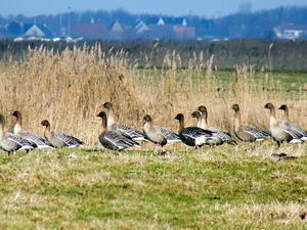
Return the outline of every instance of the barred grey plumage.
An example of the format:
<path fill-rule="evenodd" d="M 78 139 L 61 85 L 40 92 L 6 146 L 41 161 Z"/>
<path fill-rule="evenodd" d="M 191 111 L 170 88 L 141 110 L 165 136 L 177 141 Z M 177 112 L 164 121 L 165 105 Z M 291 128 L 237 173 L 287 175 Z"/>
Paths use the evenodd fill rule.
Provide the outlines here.
<path fill-rule="evenodd" d="M 109 131 L 107 127 L 107 117 L 105 113 L 106 112 L 101 112 L 96 116 L 101 118 L 102 120 L 102 127 L 103 131 L 99 136 L 99 141 L 103 147 L 113 150 L 119 150 L 117 151 L 123 150 L 130 147 L 139 147 L 140 145 L 130 137 L 123 135 L 120 132 L 116 131 Z"/>

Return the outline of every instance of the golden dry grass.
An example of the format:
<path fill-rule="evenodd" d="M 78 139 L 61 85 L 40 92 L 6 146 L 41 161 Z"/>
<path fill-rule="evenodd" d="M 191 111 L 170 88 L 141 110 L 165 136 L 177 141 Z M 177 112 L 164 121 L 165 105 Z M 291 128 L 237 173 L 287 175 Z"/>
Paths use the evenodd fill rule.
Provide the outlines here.
<path fill-rule="evenodd" d="M 12 125 L 12 120 L 8 115 L 14 110 L 20 110 L 24 116 L 24 124 L 25 128 L 41 135 L 43 130 L 40 126 L 40 120 L 49 119 L 53 127 L 79 137 L 89 144 L 95 143 L 100 129 L 100 124 L 95 115 L 102 109 L 101 104 L 107 101 L 113 101 L 118 120 L 141 129 L 143 115 L 147 113 L 152 114 L 156 123 L 177 130 L 177 125 L 173 117 L 179 112 L 184 112 L 190 125 L 193 122 L 190 117 L 190 113 L 201 104 L 207 105 L 209 112 L 209 123 L 227 130 L 231 129 L 232 113 L 230 106 L 234 103 L 239 103 L 243 111 L 243 117 L 244 121 L 263 128 L 267 127 L 268 117 L 263 108 L 264 103 L 270 101 L 277 105 L 286 103 L 291 107 L 291 118 L 305 128 L 307 127 L 306 113 L 307 107 L 307 99 L 306 92 L 300 91 L 293 93 L 282 90 L 278 80 L 272 77 L 272 75 L 264 72 L 256 73 L 251 66 L 237 66 L 235 72 L 228 72 L 226 78 L 235 80 L 220 79 L 218 70 L 214 65 L 213 57 L 205 61 L 202 54 L 196 54 L 191 59 L 187 68 L 182 69 L 180 56 L 174 51 L 170 51 L 163 59 L 164 69 L 139 69 L 137 60 L 128 60 L 124 51 L 114 54 L 110 52 L 102 53 L 100 47 L 97 46 L 91 49 L 85 48 L 81 49 L 65 50 L 61 55 L 44 49 L 29 50 L 24 60 L 17 62 L 12 59 L 8 62 L 0 64 L 0 111 L 6 115 L 8 120 L 8 126 Z"/>

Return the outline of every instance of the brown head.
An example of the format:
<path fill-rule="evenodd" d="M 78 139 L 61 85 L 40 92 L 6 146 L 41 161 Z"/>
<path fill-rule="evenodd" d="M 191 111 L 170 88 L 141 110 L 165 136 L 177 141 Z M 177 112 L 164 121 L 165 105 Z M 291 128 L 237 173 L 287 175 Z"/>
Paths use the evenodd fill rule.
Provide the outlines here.
<path fill-rule="evenodd" d="M 204 106 L 202 105 L 198 107 L 198 110 L 202 113 L 207 113 L 207 108 Z"/>
<path fill-rule="evenodd" d="M 274 109 L 274 105 L 272 103 L 269 103 L 265 104 L 264 108 L 266 109 L 273 110 Z"/>
<path fill-rule="evenodd" d="M 281 105 L 279 108 L 279 110 L 287 111 L 288 110 L 288 106 L 286 105 Z"/>
<path fill-rule="evenodd" d="M 21 112 L 17 111 L 14 111 L 11 115 L 18 119 L 20 119 L 22 117 Z"/>
<path fill-rule="evenodd" d="M 147 114 L 147 115 L 144 116 L 143 119 L 145 122 L 152 122 L 152 117 L 151 116 Z"/>
<path fill-rule="evenodd" d="M 107 118 L 106 113 L 102 111 L 103 112 L 98 113 L 97 116 L 98 117 L 102 119 L 102 123 L 104 128 L 106 128 L 107 124 Z"/>
<path fill-rule="evenodd" d="M 199 111 L 195 111 L 190 115 L 194 118 L 199 119 L 201 118 L 201 112 Z"/>
<path fill-rule="evenodd" d="M 236 112 L 240 111 L 240 108 L 238 104 L 233 104 L 231 108 Z"/>
<path fill-rule="evenodd" d="M 102 119 L 106 119 L 106 113 L 102 111 L 103 112 L 98 113 L 97 116 L 98 117 L 100 117 Z"/>
<path fill-rule="evenodd" d="M 109 110 L 112 109 L 113 106 L 111 102 L 106 102 L 102 105 L 103 107 L 104 108 Z"/>
<path fill-rule="evenodd" d="M 179 115 L 178 113 L 174 119 L 179 120 L 179 121 L 184 120 L 184 115 L 181 113 L 179 113 Z"/>
<path fill-rule="evenodd" d="M 43 120 L 41 123 L 41 125 L 47 127 L 45 128 L 50 127 L 50 124 L 48 120 Z"/>

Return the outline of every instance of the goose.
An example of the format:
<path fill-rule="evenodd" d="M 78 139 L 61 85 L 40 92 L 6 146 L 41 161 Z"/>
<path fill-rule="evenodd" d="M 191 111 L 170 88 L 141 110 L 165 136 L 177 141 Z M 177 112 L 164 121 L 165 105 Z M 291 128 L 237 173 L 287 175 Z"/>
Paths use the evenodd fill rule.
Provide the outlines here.
<path fill-rule="evenodd" d="M 69 147 L 77 147 L 84 144 L 85 143 L 81 141 L 75 137 L 67 135 L 61 132 L 57 132 L 51 131 L 50 124 L 48 120 L 43 120 L 41 123 L 41 125 L 45 127 L 44 136 L 52 146 L 56 148 Z"/>
<path fill-rule="evenodd" d="M 212 136 L 212 132 L 207 130 L 204 130 L 198 127 L 189 127 L 185 128 L 184 121 L 184 115 L 181 113 L 180 113 L 176 115 L 175 119 L 179 121 L 179 136 L 182 142 L 187 145 L 190 146 L 200 147 L 204 145 L 204 144 L 208 144 Z"/>
<path fill-rule="evenodd" d="M 11 114 L 16 118 L 16 121 L 13 127 L 13 132 L 14 134 L 23 138 L 30 142 L 38 149 L 49 148 L 53 148 L 46 140 L 34 134 L 29 132 L 23 131 L 22 124 L 22 115 L 19 111 L 15 111 Z"/>
<path fill-rule="evenodd" d="M 220 136 L 219 136 L 217 132 L 211 131 L 212 132 L 212 136 L 208 142 L 208 145 L 212 146 L 213 145 L 220 145 L 224 143 L 224 142 Z M 202 116 L 201 112 L 197 111 L 195 111 L 192 114 L 191 113 L 192 117 L 197 119 L 197 127 L 202 129 L 204 130 L 208 130 L 206 129 L 198 126 L 202 126 L 199 124 L 203 121 L 200 120 L 202 120 Z"/>
<path fill-rule="evenodd" d="M 33 146 L 26 140 L 13 134 L 13 133 L 4 132 L 5 120 L 3 115 L 1 113 L 0 115 L 0 148 L 5 151 L 8 152 L 8 155 L 12 155 L 11 154 L 16 152 L 17 151 L 26 150 L 27 152 L 35 148 Z"/>
<path fill-rule="evenodd" d="M 207 108 L 204 106 L 202 105 L 198 107 L 198 109 L 201 113 L 202 115 L 200 120 L 199 118 L 198 124 L 197 126 L 204 129 L 214 132 L 222 139 L 222 141 L 228 144 L 235 145 L 237 145 L 236 141 L 235 141 L 232 139 L 230 134 L 223 131 L 215 127 L 208 126 L 208 121 L 207 123 L 208 115 Z"/>
<path fill-rule="evenodd" d="M 101 118 L 103 131 L 102 132 L 99 136 L 99 141 L 101 145 L 108 149 L 119 151 L 123 150 L 130 147 L 139 147 L 140 145 L 135 141 L 127 136 L 123 135 L 119 132 L 111 130 L 108 130 L 107 125 L 107 117 L 105 112 L 101 112 L 96 116 Z"/>
<path fill-rule="evenodd" d="M 254 127 L 241 125 L 241 115 L 240 108 L 238 104 L 235 104 L 231 106 L 234 111 L 234 133 L 236 137 L 240 140 L 244 142 L 254 142 L 263 141 L 267 139 L 270 139 L 271 135 L 267 132 Z"/>
<path fill-rule="evenodd" d="M 109 131 L 114 130 L 112 131 L 117 131 L 124 135 L 129 137 L 137 141 L 148 141 L 145 137 L 143 133 L 128 126 L 124 124 L 116 123 L 115 123 L 113 115 L 113 105 L 111 102 L 107 102 L 102 105 L 107 111 L 107 127 Z"/>
<path fill-rule="evenodd" d="M 284 112 L 285 121 L 284 124 L 286 125 L 294 131 L 301 135 L 302 135 L 301 141 L 302 140 L 304 141 L 307 140 L 307 132 L 301 128 L 301 127 L 294 123 L 291 123 L 289 117 L 289 109 L 287 105 L 281 105 L 279 108 L 279 110 L 283 110 Z"/>
<path fill-rule="evenodd" d="M 268 103 L 266 104 L 265 104 L 264 108 L 269 110 L 270 112 L 270 122 L 269 120 L 270 131 L 273 138 L 277 143 L 278 147 L 279 147 L 282 142 L 297 143 L 303 143 L 303 141 L 299 138 L 303 138 L 302 137 L 301 135 L 297 135 L 297 133 L 295 132 L 286 125 L 277 121 L 276 116 L 275 108 L 273 104 L 272 103 Z"/>
<path fill-rule="evenodd" d="M 157 144 L 163 147 L 163 146 L 167 144 L 167 142 L 168 142 L 166 138 L 157 127 L 153 125 L 153 121 L 151 116 L 149 115 L 145 115 L 143 119 L 144 119 L 143 131 L 144 131 L 146 138 L 155 144 Z"/>

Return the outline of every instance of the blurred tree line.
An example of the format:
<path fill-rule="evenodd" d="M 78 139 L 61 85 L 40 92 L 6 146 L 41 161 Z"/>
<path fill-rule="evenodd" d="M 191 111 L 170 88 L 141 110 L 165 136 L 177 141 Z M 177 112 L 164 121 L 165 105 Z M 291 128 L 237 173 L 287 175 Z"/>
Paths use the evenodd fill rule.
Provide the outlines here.
<path fill-rule="evenodd" d="M 230 38 L 265 38 L 270 39 L 274 37 L 273 28 L 280 25 L 291 23 L 299 25 L 307 25 L 307 7 L 281 7 L 276 9 L 253 12 L 241 10 L 237 13 L 227 16 L 213 19 L 209 19 L 204 17 L 189 15 L 184 16 L 187 21 L 189 26 L 195 27 L 197 36 L 201 37 Z M 74 24 L 83 24 L 96 23 L 101 24 L 108 28 L 116 21 L 118 21 L 126 28 L 133 28 L 138 21 L 142 20 L 146 22 L 154 18 L 166 17 L 170 18 L 169 16 L 163 15 L 139 14 L 132 14 L 122 9 L 111 11 L 100 10 L 94 11 L 76 12 L 72 11 L 65 13 L 54 15 L 40 15 L 33 17 L 27 17 L 23 15 L 10 15 L 6 17 L 0 16 L 0 24 L 2 28 L 6 25 L 10 24 L 10 28 L 8 28 L 18 35 L 19 23 L 35 23 L 46 24 L 55 36 L 63 35 L 63 30 L 69 31 Z M 183 17 L 170 17 L 174 19 Z M 12 22 L 16 22 L 16 24 L 11 24 Z"/>

